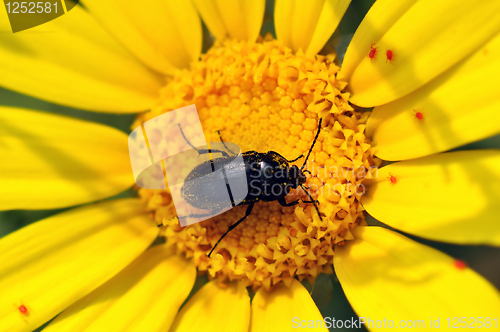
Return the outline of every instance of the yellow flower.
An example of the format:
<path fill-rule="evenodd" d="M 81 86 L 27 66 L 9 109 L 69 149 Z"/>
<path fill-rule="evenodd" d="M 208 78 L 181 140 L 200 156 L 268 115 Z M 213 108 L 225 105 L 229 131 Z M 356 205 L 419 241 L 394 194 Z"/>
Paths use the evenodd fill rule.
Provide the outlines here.
<path fill-rule="evenodd" d="M 126 330 L 283 331 L 323 319 L 300 279 L 314 280 L 320 272 L 331 272 L 332 263 L 345 294 L 358 315 L 376 321 L 423 320 L 429 329 L 431 319 L 441 318 L 441 327 L 448 328 L 447 317 L 490 317 L 490 325 L 500 310 L 500 293 L 477 273 L 446 255 L 386 228 L 369 226 L 364 222 L 363 209 L 392 228 L 437 241 L 500 246 L 498 217 L 500 210 L 500 152 L 493 150 L 439 153 L 500 133 L 497 86 L 500 69 L 500 21 L 495 17 L 500 9 L 499 1 L 434 1 L 428 0 L 376 1 L 355 34 L 339 70 L 333 54 L 317 56 L 334 31 L 350 2 L 343 0 L 297 1 L 276 0 L 275 21 L 277 40 L 259 37 L 265 1 L 153 1 L 138 6 L 137 2 L 87 0 L 58 19 L 28 31 L 0 37 L 0 86 L 52 102 L 98 112 L 140 113 L 134 126 L 162 113 L 195 103 L 207 137 L 216 140 L 218 128 L 226 140 L 242 146 L 242 150 L 277 151 L 291 160 L 308 150 L 321 117 L 325 124 L 312 155 L 308 184 L 323 216 L 319 219 L 310 203 L 284 209 L 275 202 L 258 204 L 250 217 L 223 240 L 211 260 L 205 256 L 219 237 L 245 211 L 238 207 L 214 219 L 181 229 L 176 220 L 168 191 L 139 189 L 138 198 L 118 199 L 77 207 L 33 224 L 0 239 L 0 331 L 31 331 L 60 313 L 46 330 Z M 0 209 L 51 209 L 80 205 L 110 197 L 133 185 L 125 133 L 102 125 L 26 109 L 0 107 L 0 198 Z M 199 14 L 217 41 L 201 58 L 202 31 Z M 207 271 L 212 279 L 184 303 L 195 284 L 196 271 Z M 366 189 L 366 196 L 349 189 L 350 184 Z M 377 169 L 381 160 L 400 161 Z M 9 30 L 4 14 L 0 30 Z M 151 246 L 158 236 L 168 241 Z M 369 171 L 361 175 L 352 172 L 363 167 Z M 162 141 L 164 132 L 148 139 Z M 246 285 L 256 292 L 251 301 Z M 359 107 L 375 107 L 370 114 Z"/>

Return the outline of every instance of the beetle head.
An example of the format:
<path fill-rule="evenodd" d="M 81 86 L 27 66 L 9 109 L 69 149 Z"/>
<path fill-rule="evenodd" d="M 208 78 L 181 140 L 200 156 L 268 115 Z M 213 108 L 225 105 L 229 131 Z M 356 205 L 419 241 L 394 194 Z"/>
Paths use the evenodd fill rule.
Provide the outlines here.
<path fill-rule="evenodd" d="M 299 187 L 300 185 L 305 183 L 306 181 L 306 176 L 297 166 L 293 165 L 290 167 L 289 174 L 289 178 L 288 180 L 290 184 L 294 184 L 292 186 L 294 189 Z"/>

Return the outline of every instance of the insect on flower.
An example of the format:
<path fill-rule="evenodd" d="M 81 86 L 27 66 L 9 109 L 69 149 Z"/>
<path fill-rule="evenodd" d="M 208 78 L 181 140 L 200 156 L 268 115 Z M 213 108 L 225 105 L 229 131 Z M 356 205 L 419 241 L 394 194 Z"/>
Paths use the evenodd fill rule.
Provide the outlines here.
<path fill-rule="evenodd" d="M 23 304 L 19 305 L 15 304 L 13 304 L 15 308 L 16 308 L 18 312 L 24 316 L 29 316 L 30 313 L 28 308 Z"/>
<path fill-rule="evenodd" d="M 394 185 L 395 184 L 397 183 L 397 178 L 391 173 L 389 173 L 389 176 L 387 178 L 389 179 L 390 183 Z"/>
<path fill-rule="evenodd" d="M 371 60 L 372 62 L 376 54 L 377 50 L 378 47 L 374 47 L 374 43 L 375 44 L 374 42 L 370 47 L 371 49 L 368 55 L 368 56 Z"/>
<path fill-rule="evenodd" d="M 467 265 L 464 261 L 456 259 L 454 262 L 454 266 L 459 269 L 462 270 L 464 270 L 467 266 Z"/>
<path fill-rule="evenodd" d="M 421 111 L 413 110 L 414 114 L 415 114 L 415 118 L 419 120 L 423 120 L 424 119 L 424 115 Z"/>
<path fill-rule="evenodd" d="M 386 58 L 387 56 L 386 62 L 389 61 L 392 65 L 393 55 L 393 51 L 391 50 L 387 50 L 386 53 Z"/>
<path fill-rule="evenodd" d="M 251 213 L 255 203 L 260 202 L 278 201 L 282 206 L 287 207 L 297 205 L 302 199 L 287 203 L 285 198 L 291 190 L 301 187 L 308 197 L 309 201 L 302 200 L 303 203 L 309 203 L 313 204 L 321 220 L 321 216 L 317 204 L 303 186 L 306 181 L 306 172 L 312 173 L 304 168 L 321 131 L 322 118 L 320 119 L 316 135 L 301 168 L 289 164 L 300 159 L 303 155 L 293 160 L 288 160 L 275 151 L 269 151 L 265 153 L 250 151 L 243 153 L 242 163 L 237 161 L 224 151 L 212 149 L 203 150 L 195 148 L 186 138 L 181 128 L 181 133 L 188 144 L 200 154 L 209 153 L 221 153 L 222 157 L 205 161 L 195 167 L 187 176 L 181 190 L 182 197 L 193 207 L 215 211 L 220 211 L 229 207 L 227 202 L 221 202 L 218 196 L 214 195 L 213 188 L 205 179 L 213 174 L 214 164 L 224 165 L 226 176 L 229 180 L 234 177 L 237 169 L 243 169 L 246 174 L 248 192 L 245 198 L 238 204 L 232 206 L 248 205 L 244 216 L 229 227 L 208 254 L 208 258 L 217 246 L 225 236 L 247 218 Z M 181 216 L 178 218 L 194 218 L 207 216 L 200 214 L 192 214 L 188 216 Z M 232 152 L 227 147 L 221 137 L 221 141 L 228 151 Z"/>
<path fill-rule="evenodd" d="M 24 315 L 28 315 L 29 313 L 27 307 L 24 305 L 20 305 L 18 309 L 20 313 L 22 313 Z"/>

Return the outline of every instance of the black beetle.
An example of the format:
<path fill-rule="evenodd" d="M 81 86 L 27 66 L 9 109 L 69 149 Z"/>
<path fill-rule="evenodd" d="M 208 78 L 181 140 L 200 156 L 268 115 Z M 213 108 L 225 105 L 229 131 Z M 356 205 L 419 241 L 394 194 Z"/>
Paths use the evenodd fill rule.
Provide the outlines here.
<path fill-rule="evenodd" d="M 209 257 L 224 237 L 250 215 L 255 204 L 260 201 L 277 201 L 284 207 L 294 206 L 299 203 L 300 199 L 287 203 L 285 198 L 291 189 L 295 189 L 300 186 L 306 193 L 310 200 L 302 202 L 313 204 L 320 218 L 320 213 L 315 201 L 302 185 L 306 182 L 305 172 L 311 171 L 303 170 L 321 130 L 322 119 L 320 119 L 317 133 L 309 150 L 303 165 L 300 169 L 296 166 L 289 164 L 303 157 L 302 155 L 293 160 L 288 160 L 275 151 L 270 151 L 266 153 L 261 153 L 254 151 L 243 152 L 243 164 L 236 162 L 226 151 L 211 149 L 197 149 L 187 140 L 179 125 L 182 134 L 187 143 L 200 154 L 207 153 L 222 153 L 222 157 L 205 161 L 196 166 L 188 175 L 181 189 L 181 195 L 189 204 L 196 208 L 212 210 L 211 214 L 190 215 L 189 217 L 200 217 L 214 215 L 214 211 L 220 211 L 231 207 L 226 200 L 221 200 L 216 191 L 210 185 L 210 177 L 214 171 L 214 160 L 217 164 L 229 166 L 229 173 L 226 169 L 226 177 L 231 177 L 231 168 L 245 169 L 248 189 L 248 195 L 238 204 L 234 204 L 229 186 L 226 178 L 226 185 L 231 198 L 232 207 L 242 205 L 249 205 L 244 216 L 229 227 L 227 231 L 217 242 L 208 255 Z M 229 152 L 230 151 L 225 144 L 221 136 L 221 141 Z"/>

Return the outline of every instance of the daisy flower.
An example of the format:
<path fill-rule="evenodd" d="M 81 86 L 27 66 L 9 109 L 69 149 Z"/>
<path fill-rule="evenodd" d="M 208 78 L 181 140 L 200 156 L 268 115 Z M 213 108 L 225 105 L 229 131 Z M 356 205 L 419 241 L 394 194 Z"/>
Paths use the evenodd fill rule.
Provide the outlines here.
<path fill-rule="evenodd" d="M 477 273 L 452 257 L 407 238 L 402 232 L 433 240 L 462 244 L 500 245 L 498 216 L 500 212 L 500 152 L 496 150 L 446 151 L 500 133 L 497 85 L 500 74 L 500 1 L 379 0 L 374 4 L 355 33 L 340 67 L 335 53 L 322 51 L 350 3 L 345 0 L 275 1 L 274 24 L 277 38 L 260 35 L 266 1 L 155 1 L 148 2 L 87 0 L 56 20 L 24 32 L 0 35 L 0 86 L 51 102 L 95 112 L 139 113 L 132 128 L 166 112 L 195 103 L 207 141 L 217 141 L 219 129 L 225 141 L 237 143 L 244 151 L 276 151 L 291 160 L 308 151 L 322 118 L 322 130 L 310 157 L 307 187 L 319 203 L 320 219 L 311 203 L 286 208 L 275 202 L 258 203 L 250 216 L 221 242 L 210 259 L 206 255 L 224 232 L 245 213 L 245 207 L 237 207 L 217 217 L 183 228 L 178 224 L 169 191 L 137 188 L 136 197 L 92 203 L 113 196 L 134 185 L 125 133 L 103 125 L 27 109 L 1 107 L 0 209 L 47 209 L 75 207 L 18 230 L 0 240 L 0 331 L 31 331 L 56 316 L 46 331 L 104 330 L 173 331 L 283 331 L 324 319 L 301 281 L 313 282 L 320 273 L 335 273 L 357 315 L 376 321 L 424 320 L 428 329 L 431 319 L 440 318 L 443 329 L 448 327 L 447 317 L 484 317 L 483 326 L 495 326 L 500 308 L 499 292 Z M 212 47 L 202 55 L 202 20 L 216 40 Z M 158 131 L 147 137 L 151 145 L 165 143 L 169 133 Z M 364 210 L 391 228 L 366 225 Z M 196 275 L 208 275 L 210 280 L 194 293 Z M 291 191 L 288 201 L 306 197 L 304 191 Z M 7 16 L 2 8 L 1 31 L 9 31 Z"/>

